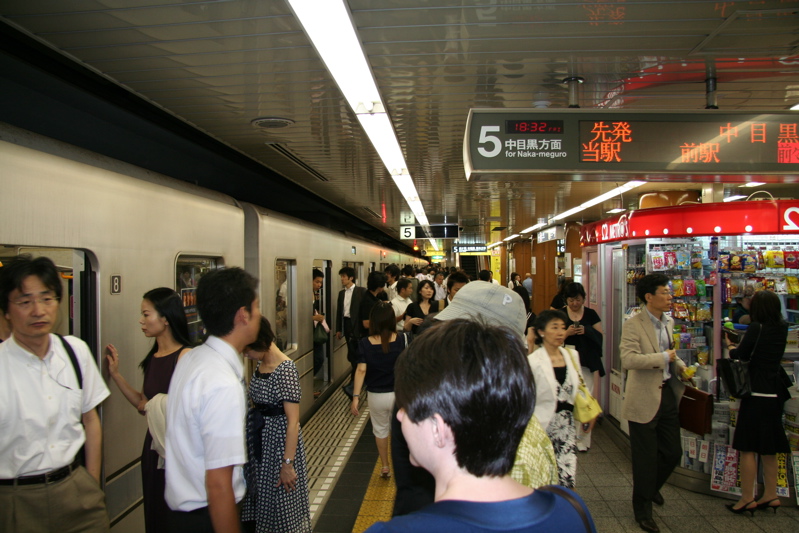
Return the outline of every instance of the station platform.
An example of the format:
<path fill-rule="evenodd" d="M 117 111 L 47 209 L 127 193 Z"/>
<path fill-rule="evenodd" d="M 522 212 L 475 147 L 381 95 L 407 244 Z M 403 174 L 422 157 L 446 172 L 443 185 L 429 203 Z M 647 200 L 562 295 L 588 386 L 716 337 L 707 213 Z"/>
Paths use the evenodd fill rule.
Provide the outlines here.
<path fill-rule="evenodd" d="M 395 492 L 393 479 L 380 479 L 380 464 L 368 414 L 368 396 L 359 418 L 350 415 L 348 398 L 337 390 L 303 428 L 309 463 L 309 477 L 311 512 L 314 533 L 361 533 L 375 522 L 390 520 Z M 586 502 L 599 533 L 634 532 L 641 531 L 634 519 L 631 502 L 632 474 L 629 457 L 617 444 L 607 423 L 596 427 L 590 452 L 579 454 L 576 490 Z M 705 494 L 699 494 L 668 484 L 661 490 L 666 503 L 661 507 L 654 506 L 654 517 L 662 532 L 685 533 L 734 533 L 799 531 L 799 508 L 784 506 L 776 512 L 756 512 L 754 516 L 732 514 L 724 507 L 732 500 Z"/>

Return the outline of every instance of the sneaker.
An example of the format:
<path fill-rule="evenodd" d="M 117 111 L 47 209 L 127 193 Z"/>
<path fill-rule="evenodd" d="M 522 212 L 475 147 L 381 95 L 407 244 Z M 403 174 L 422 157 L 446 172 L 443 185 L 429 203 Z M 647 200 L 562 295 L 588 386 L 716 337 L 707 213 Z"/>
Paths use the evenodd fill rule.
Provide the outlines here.
<path fill-rule="evenodd" d="M 584 453 L 588 452 L 590 448 L 578 442 L 577 447 L 578 452 Z"/>

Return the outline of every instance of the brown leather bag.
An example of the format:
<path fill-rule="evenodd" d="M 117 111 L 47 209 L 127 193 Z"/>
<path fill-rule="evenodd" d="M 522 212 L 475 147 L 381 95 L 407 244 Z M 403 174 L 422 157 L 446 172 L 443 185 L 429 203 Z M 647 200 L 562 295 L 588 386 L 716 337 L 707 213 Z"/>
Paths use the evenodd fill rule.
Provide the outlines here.
<path fill-rule="evenodd" d="M 679 406 L 679 412 L 680 426 L 687 430 L 700 435 L 711 433 L 712 429 L 712 420 L 714 404 L 712 395 L 691 386 L 686 386 L 684 393 Z"/>

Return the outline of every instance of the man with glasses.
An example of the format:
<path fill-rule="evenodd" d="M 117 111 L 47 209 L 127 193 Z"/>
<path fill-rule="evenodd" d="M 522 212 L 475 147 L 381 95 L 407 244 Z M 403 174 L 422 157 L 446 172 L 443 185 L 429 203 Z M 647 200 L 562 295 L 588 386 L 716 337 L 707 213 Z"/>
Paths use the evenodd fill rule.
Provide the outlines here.
<path fill-rule="evenodd" d="M 660 489 L 679 462 L 682 453 L 678 407 L 685 387 L 681 380 L 686 365 L 676 355 L 672 338 L 674 321 L 667 313 L 671 310 L 671 294 L 668 277 L 662 274 L 651 274 L 642 278 L 636 285 L 636 294 L 643 304 L 641 312 L 628 320 L 623 325 L 620 347 L 622 369 L 627 371 L 625 394 L 622 406 L 622 417 L 629 421 L 633 476 L 633 495 L 632 500 L 635 518 L 644 531 L 658 532 L 659 528 L 652 516 L 652 503 L 664 505 Z"/>
<path fill-rule="evenodd" d="M 20 256 L 6 263 L 0 271 L 0 307 L 11 326 L 12 336 L 0 345 L 0 436 L 0 531 L 36 531 L 89 532 L 109 531 L 109 523 L 103 492 L 100 487 L 102 427 L 96 408 L 109 394 L 87 345 L 76 337 L 62 338 L 51 333 L 56 325 L 62 286 L 56 266 L 49 258 Z M 80 465 L 81 448 L 85 448 L 85 468 Z"/>

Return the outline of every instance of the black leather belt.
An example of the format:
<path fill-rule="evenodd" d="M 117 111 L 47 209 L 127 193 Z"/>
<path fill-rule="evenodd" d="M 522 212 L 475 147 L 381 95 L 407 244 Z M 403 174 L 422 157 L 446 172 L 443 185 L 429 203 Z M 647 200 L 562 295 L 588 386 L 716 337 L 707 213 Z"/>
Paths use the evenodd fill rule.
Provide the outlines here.
<path fill-rule="evenodd" d="M 44 474 L 27 476 L 23 476 L 13 479 L 0 479 L 0 485 L 10 486 L 12 485 L 17 486 L 39 484 L 45 484 L 54 483 L 64 479 L 80 466 L 76 458 L 71 464 Z"/>

